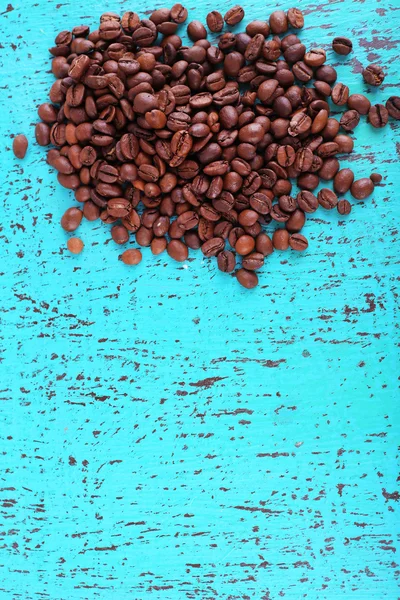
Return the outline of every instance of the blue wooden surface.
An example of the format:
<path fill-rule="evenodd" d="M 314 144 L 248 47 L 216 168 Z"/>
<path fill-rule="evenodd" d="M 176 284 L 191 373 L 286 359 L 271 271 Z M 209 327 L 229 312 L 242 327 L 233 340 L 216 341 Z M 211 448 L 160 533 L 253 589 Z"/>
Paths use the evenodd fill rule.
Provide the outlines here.
<path fill-rule="evenodd" d="M 347 219 L 321 209 L 307 220 L 308 253 L 276 253 L 267 259 L 258 288 L 248 293 L 194 251 L 185 265 L 178 265 L 165 256 L 155 258 L 145 249 L 143 262 L 135 269 L 122 266 L 107 226 L 83 222 L 79 232 L 86 245 L 83 254 L 74 258 L 65 249 L 67 236 L 58 225 L 64 209 L 75 203 L 71 193 L 59 187 L 43 153 L 32 141 L 37 106 L 46 99 L 52 79 L 47 51 L 58 31 L 84 22 L 94 28 L 104 10 L 147 12 L 155 6 L 122 2 L 20 0 L 9 5 L 0 1 L 2 215 L 1 219 L 0 396 L 2 401 L 0 511 L 0 598 L 8 599 L 212 599 L 395 599 L 399 597 L 398 480 L 398 281 L 399 123 L 392 122 L 382 131 L 373 130 L 364 122 L 357 128 L 354 154 L 343 161 L 360 177 L 376 170 L 384 175 L 383 183 L 366 202 L 358 202 Z M 300 35 L 307 45 L 317 38 L 327 50 L 334 35 L 349 35 L 355 50 L 347 59 L 327 52 L 343 83 L 379 102 L 399 92 L 399 1 L 342 2 L 300 3 L 306 14 L 306 26 Z M 361 64 L 380 60 L 388 74 L 381 89 L 367 91 L 360 74 Z M 13 134 L 26 133 L 31 144 L 24 162 L 18 162 L 10 151 Z M 246 6 L 246 19 L 265 18 L 277 5 L 259 2 Z M 211 7 L 226 11 L 228 2 L 190 7 L 190 17 L 204 19 Z"/>

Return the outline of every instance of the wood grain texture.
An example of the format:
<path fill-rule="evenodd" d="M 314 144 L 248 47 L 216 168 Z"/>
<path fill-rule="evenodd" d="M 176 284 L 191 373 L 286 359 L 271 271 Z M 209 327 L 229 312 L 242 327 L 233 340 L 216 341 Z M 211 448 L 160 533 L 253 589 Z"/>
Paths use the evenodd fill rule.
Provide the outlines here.
<path fill-rule="evenodd" d="M 262 270 L 260 287 L 248 293 L 197 252 L 179 267 L 164 256 L 154 259 L 147 250 L 140 266 L 130 269 L 121 264 L 107 226 L 84 222 L 79 233 L 87 246 L 79 257 L 69 255 L 59 221 L 64 209 L 75 203 L 71 193 L 59 187 L 32 135 L 37 106 L 46 99 L 52 79 L 47 51 L 57 32 L 84 22 L 94 29 L 104 10 L 147 12 L 157 6 L 112 2 L 21 0 L 15 3 L 0 2 L 2 216 L 1 220 L 0 393 L 2 404 L 0 598 L 7 600 L 144 599 L 263 599 L 395 599 L 399 597 L 398 474 L 399 405 L 398 400 L 398 262 L 399 124 L 393 121 L 382 131 L 373 130 L 363 121 L 357 129 L 355 152 L 342 162 L 362 177 L 377 169 L 385 179 L 365 202 L 356 202 L 348 218 L 321 209 L 306 222 L 305 233 L 311 242 L 307 253 L 274 253 Z M 308 46 L 317 38 L 327 51 L 335 34 L 353 38 L 354 52 L 347 58 L 327 52 L 342 82 L 380 102 L 399 92 L 399 2 L 345 0 L 320 4 L 301 1 L 307 24 L 299 36 Z M 362 64 L 379 60 L 388 70 L 383 87 L 367 91 L 360 74 Z M 25 132 L 31 144 L 24 162 L 18 162 L 11 154 L 12 135 Z M 257 2 L 245 5 L 246 19 L 265 18 L 276 6 Z M 203 3 L 190 7 L 190 17 L 203 19 L 213 7 L 225 12 L 230 3 Z"/>

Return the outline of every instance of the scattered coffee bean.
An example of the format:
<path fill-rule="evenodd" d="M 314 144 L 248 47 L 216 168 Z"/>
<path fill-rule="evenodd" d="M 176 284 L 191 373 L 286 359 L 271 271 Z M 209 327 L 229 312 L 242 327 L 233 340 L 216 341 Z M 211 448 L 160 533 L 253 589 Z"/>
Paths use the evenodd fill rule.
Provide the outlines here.
<path fill-rule="evenodd" d="M 28 146 L 28 141 L 25 135 L 21 134 L 16 136 L 15 137 L 13 141 L 13 152 L 15 156 L 19 159 L 23 159 L 25 157 Z"/>
<path fill-rule="evenodd" d="M 299 233 L 295 233 L 290 236 L 289 241 L 289 246 L 294 250 L 298 251 L 302 251 L 306 250 L 308 246 L 308 242 L 306 238 L 306 237 Z"/>
<path fill-rule="evenodd" d="M 369 109 L 368 116 L 369 123 L 376 128 L 381 128 L 385 126 L 388 122 L 389 114 L 387 108 L 382 104 L 376 104 Z"/>
<path fill-rule="evenodd" d="M 351 40 L 349 38 L 343 37 L 335 37 L 332 42 L 332 47 L 335 52 L 340 55 L 348 55 L 352 50 L 353 45 Z"/>
<path fill-rule="evenodd" d="M 371 173 L 370 178 L 374 185 L 379 184 L 382 180 L 382 175 L 378 174 L 380 173 Z"/>
<path fill-rule="evenodd" d="M 398 96 L 391 96 L 386 102 L 386 108 L 390 116 L 395 119 L 398 120 L 400 119 L 400 97 Z"/>
<path fill-rule="evenodd" d="M 236 276 L 239 283 L 244 287 L 248 289 L 252 289 L 258 285 L 258 276 L 254 272 L 241 268 L 236 272 Z"/>
<path fill-rule="evenodd" d="M 370 85 L 375 86 L 379 86 L 383 83 L 385 76 L 384 72 L 380 66 L 376 64 L 369 64 L 364 70 L 363 68 L 362 74 L 365 82 Z"/>
<path fill-rule="evenodd" d="M 73 237 L 68 239 L 67 243 L 67 247 L 69 251 L 73 254 L 80 254 L 82 251 L 84 247 L 84 243 L 81 239 L 76 237 Z"/>
<path fill-rule="evenodd" d="M 346 215 L 350 214 L 351 210 L 351 205 L 349 201 L 345 199 L 342 199 L 338 201 L 337 208 L 338 213 L 342 215 Z"/>
<path fill-rule="evenodd" d="M 142 254 L 140 250 L 138 249 L 128 249 L 123 252 L 120 258 L 123 263 L 127 265 L 136 265 L 140 263 L 142 259 Z"/>
<path fill-rule="evenodd" d="M 259 281 L 254 272 L 275 249 L 306 249 L 308 240 L 301 234 L 308 213 L 316 211 L 319 205 L 348 215 L 350 204 L 336 197 L 350 190 L 360 200 L 371 193 L 378 174 L 356 181 L 351 169 L 341 169 L 336 155 L 352 152 L 354 143 L 349 134 L 359 124 L 360 116 L 368 114 L 372 126 L 383 127 L 390 117 L 400 118 L 400 99 L 396 95 L 373 107 L 363 94 L 351 94 L 347 86 L 337 81 L 337 71 L 328 63 L 325 49 L 313 48 L 308 50 L 295 33 L 287 33 L 289 27 L 299 31 L 305 23 L 302 11 L 297 8 L 273 11 L 268 20 L 249 22 L 244 33 L 224 32 L 213 46 L 207 39 L 207 30 L 200 21 L 191 21 L 186 29 L 193 44 L 184 47 L 177 26 L 185 22 L 189 12 L 179 3 L 170 8 L 158 8 L 146 19 L 129 10 L 121 18 L 116 13 L 106 13 L 100 17 L 100 27 L 91 33 L 84 25 L 59 33 L 52 49 L 52 71 L 56 79 L 49 93 L 50 101 L 38 106 L 40 121 L 34 129 L 38 145 L 55 145 L 47 154 L 47 163 L 56 169 L 59 183 L 73 192 L 82 209 L 70 207 L 61 219 L 65 231 L 75 231 L 82 218 L 111 225 L 111 235 L 116 244 L 125 244 L 134 236 L 139 246 L 149 247 L 156 257 L 166 250 L 173 259 L 184 262 L 188 257 L 188 248 L 201 249 L 205 256 L 216 256 L 220 271 L 231 272 L 236 268 L 236 254 L 242 257 L 242 267 L 235 275 L 244 287 L 253 288 Z M 233 6 L 223 17 L 216 9 L 207 14 L 207 26 L 214 34 L 222 31 L 224 24 L 235 27 L 244 17 L 243 7 Z M 366 82 L 377 85 L 383 81 L 383 70 L 371 64 L 363 71 Z M 332 41 L 334 51 L 346 55 L 352 50 L 351 40 L 339 36 Z M 129 249 L 120 256 L 123 262 L 136 265 L 141 258 L 141 250 Z M 348 105 L 341 119 L 332 117 L 328 96 L 337 107 Z M 283 224 L 269 237 L 262 229 L 271 222 Z M 333 180 L 334 192 L 326 188 L 313 195 L 320 182 Z M 292 197 L 293 178 L 301 191 Z M 312 79 L 314 87 L 305 87 Z"/>
<path fill-rule="evenodd" d="M 350 189 L 352 196 L 358 200 L 364 199 L 371 195 L 374 190 L 374 184 L 370 178 L 361 178 L 361 179 L 354 181 Z"/>

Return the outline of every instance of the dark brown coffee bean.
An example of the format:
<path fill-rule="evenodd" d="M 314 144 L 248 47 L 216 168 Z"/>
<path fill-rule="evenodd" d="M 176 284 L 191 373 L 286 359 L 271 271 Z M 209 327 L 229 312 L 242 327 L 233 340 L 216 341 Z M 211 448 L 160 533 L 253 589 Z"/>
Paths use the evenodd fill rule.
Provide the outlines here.
<path fill-rule="evenodd" d="M 269 20 L 270 29 L 273 34 L 280 34 L 285 33 L 288 29 L 288 18 L 286 14 L 282 10 L 278 10 L 271 13 Z"/>
<path fill-rule="evenodd" d="M 297 207 L 297 204 L 296 199 L 291 196 L 287 195 L 282 195 L 281 197 L 280 195 L 278 202 L 279 206 L 285 214 L 286 213 L 291 213 L 295 211 Z"/>
<path fill-rule="evenodd" d="M 384 82 L 385 75 L 382 69 L 379 65 L 375 64 L 369 64 L 362 72 L 363 78 L 366 83 L 373 86 L 379 86 Z"/>
<path fill-rule="evenodd" d="M 258 252 L 254 252 L 249 254 L 242 259 L 242 267 L 250 271 L 254 271 L 260 269 L 264 264 L 264 255 Z"/>
<path fill-rule="evenodd" d="M 294 250 L 298 251 L 302 251 L 306 250 L 308 246 L 308 242 L 306 238 L 301 234 L 297 233 L 295 233 L 290 236 L 289 241 L 289 246 Z"/>
<path fill-rule="evenodd" d="M 385 126 L 388 122 L 389 116 L 388 110 L 386 108 L 383 104 L 376 104 L 369 109 L 368 116 L 368 120 L 371 125 L 376 128 L 381 128 Z"/>
<path fill-rule="evenodd" d="M 238 281 L 244 288 L 248 289 L 252 289 L 258 285 L 258 278 L 255 272 L 245 270 L 243 267 L 236 272 L 236 276 Z"/>
<path fill-rule="evenodd" d="M 21 134 L 16 136 L 15 137 L 13 141 L 13 152 L 15 156 L 19 159 L 23 159 L 25 156 L 27 151 L 28 145 L 28 141 L 25 135 Z"/>
<path fill-rule="evenodd" d="M 242 7 L 237 5 L 228 10 L 224 16 L 224 20 L 228 26 L 233 26 L 235 25 L 244 19 L 244 11 Z"/>
<path fill-rule="evenodd" d="M 381 175 L 378 173 L 371 173 L 370 178 L 374 185 L 379 184 L 382 180 L 382 175 Z"/>
<path fill-rule="evenodd" d="M 38 123 L 35 128 L 35 134 L 36 142 L 41 146 L 45 146 L 50 144 L 50 126 L 45 123 Z"/>
<path fill-rule="evenodd" d="M 304 57 L 304 63 L 310 67 L 314 68 L 319 67 L 325 63 L 326 59 L 326 51 L 320 48 L 315 48 L 306 53 Z"/>
<path fill-rule="evenodd" d="M 303 112 L 299 112 L 292 117 L 289 127 L 288 132 L 290 136 L 297 136 L 303 134 L 311 128 L 312 121 L 310 117 Z"/>
<path fill-rule="evenodd" d="M 223 27 L 223 17 L 218 11 L 214 10 L 207 15 L 206 19 L 207 25 L 211 32 L 218 32 L 222 31 Z"/>
<path fill-rule="evenodd" d="M 354 145 L 353 139 L 348 136 L 343 134 L 339 134 L 334 137 L 333 140 L 338 146 L 338 153 L 348 153 L 352 152 Z"/>
<path fill-rule="evenodd" d="M 339 170 L 334 178 L 333 186 L 336 193 L 343 194 L 347 192 L 350 188 L 354 180 L 354 174 L 352 170 L 348 168 Z"/>
<path fill-rule="evenodd" d="M 335 193 L 331 190 L 327 188 L 324 188 L 319 191 L 317 196 L 319 204 L 326 209 L 331 209 L 335 207 L 338 203 L 338 199 Z"/>
<path fill-rule="evenodd" d="M 273 247 L 277 250 L 281 251 L 286 250 L 289 248 L 289 239 L 290 235 L 288 231 L 285 229 L 276 229 L 273 234 L 272 241 Z"/>
<path fill-rule="evenodd" d="M 355 110 L 349 110 L 342 114 L 340 121 L 340 126 L 347 132 L 353 131 L 359 123 L 360 119 L 360 114 Z"/>
<path fill-rule="evenodd" d="M 349 96 L 349 87 L 341 83 L 336 83 L 332 89 L 331 96 L 333 103 L 340 106 L 344 105 L 347 101 Z"/>
<path fill-rule="evenodd" d="M 299 29 L 303 28 L 304 24 L 304 18 L 303 14 L 301 10 L 297 8 L 290 8 L 287 12 L 287 17 L 289 26 L 295 29 Z"/>
<path fill-rule="evenodd" d="M 270 255 L 273 251 L 273 246 L 271 238 L 265 233 L 261 233 L 257 236 L 256 241 L 256 248 L 257 252 L 261 253 L 264 257 Z"/>
<path fill-rule="evenodd" d="M 371 195 L 374 190 L 374 185 L 370 178 L 361 178 L 361 179 L 354 181 L 351 186 L 350 191 L 353 197 L 357 199 L 357 200 L 361 200 L 366 198 Z"/>
<path fill-rule="evenodd" d="M 194 20 L 189 24 L 187 28 L 187 32 L 189 37 L 192 41 L 196 41 L 201 39 L 205 39 L 207 37 L 207 33 L 205 28 L 203 24 L 199 21 Z"/>
<path fill-rule="evenodd" d="M 223 239 L 218 237 L 214 237 L 206 241 L 205 241 L 201 247 L 202 253 L 203 251 L 204 256 L 208 257 L 215 256 L 224 249 L 225 243 Z"/>
<path fill-rule="evenodd" d="M 386 101 L 386 105 L 385 105 L 389 115 L 393 118 L 399 121 L 400 117 L 400 97 L 398 96 L 392 96 Z"/>
<path fill-rule="evenodd" d="M 332 47 L 335 52 L 340 55 L 348 55 L 352 50 L 353 45 L 350 39 L 345 37 L 335 37 L 332 42 Z"/>
<path fill-rule="evenodd" d="M 316 196 L 309 191 L 303 189 L 297 196 L 297 203 L 301 210 L 308 213 L 312 213 L 316 211 L 318 207 L 318 200 Z"/>
<path fill-rule="evenodd" d="M 303 227 L 306 219 L 305 214 L 301 209 L 296 209 L 290 216 L 289 220 L 285 224 L 286 229 L 291 233 L 296 233 L 300 231 Z"/>
<path fill-rule="evenodd" d="M 371 103 L 368 98 L 361 94 L 353 94 L 348 97 L 347 104 L 349 109 L 353 109 L 357 111 L 361 115 L 366 115 L 371 107 Z"/>
<path fill-rule="evenodd" d="M 350 202 L 345 199 L 338 200 L 337 209 L 340 215 L 346 215 L 350 214 L 351 210 L 351 206 Z"/>
<path fill-rule="evenodd" d="M 71 232 L 75 231 L 79 226 L 81 222 L 83 217 L 83 213 L 80 209 L 75 207 L 70 207 L 72 208 L 67 209 L 63 215 L 61 219 L 61 224 L 62 228 L 66 231 Z"/>
<path fill-rule="evenodd" d="M 167 251 L 170 257 L 176 261 L 181 262 L 185 261 L 188 257 L 188 249 L 186 245 L 181 241 L 177 239 L 172 239 L 167 246 Z"/>
<path fill-rule="evenodd" d="M 236 265 L 236 261 L 235 256 L 233 252 L 224 250 L 218 254 L 217 259 L 218 267 L 220 271 L 229 273 L 233 271 Z"/>

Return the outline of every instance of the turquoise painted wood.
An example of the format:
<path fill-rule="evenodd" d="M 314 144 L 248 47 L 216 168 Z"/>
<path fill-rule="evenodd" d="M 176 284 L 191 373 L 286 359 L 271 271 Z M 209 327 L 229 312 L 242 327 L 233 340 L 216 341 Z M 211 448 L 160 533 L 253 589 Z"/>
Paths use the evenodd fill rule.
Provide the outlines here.
<path fill-rule="evenodd" d="M 65 250 L 66 236 L 58 224 L 63 211 L 74 202 L 71 192 L 61 189 L 32 136 L 37 106 L 46 99 L 52 79 L 47 51 L 57 32 L 83 22 L 95 29 L 102 11 L 133 9 L 145 14 L 155 7 L 116 0 L 113 4 L 80 0 L 0 2 L 0 89 L 2 212 L 1 216 L 0 391 L 2 418 L 0 505 L 0 598 L 7 600 L 248 599 L 395 599 L 399 597 L 398 362 L 398 263 L 399 123 L 392 122 L 382 131 L 374 131 L 364 122 L 357 128 L 355 152 L 342 162 L 361 176 L 377 170 L 385 177 L 371 199 L 356 203 L 349 218 L 321 210 L 307 220 L 305 232 L 311 243 L 307 253 L 276 253 L 265 262 L 260 287 L 248 293 L 197 252 L 183 265 L 173 264 L 166 255 L 154 259 L 147 250 L 138 268 L 123 267 L 107 227 L 83 222 L 80 233 L 86 245 L 83 255 L 74 258 Z M 328 55 L 345 84 L 379 102 L 399 92 L 399 2 L 345 0 L 320 4 L 301 1 L 307 25 L 300 35 L 307 45 L 317 38 L 327 50 L 334 35 L 348 35 L 355 43 L 351 57 Z M 359 71 L 367 61 L 380 61 L 388 71 L 382 88 L 367 91 Z M 24 162 L 18 162 L 10 151 L 13 134 L 27 133 L 31 144 Z M 278 4 L 245 4 L 246 19 L 265 18 Z M 190 17 L 204 19 L 210 8 L 228 9 L 229 3 L 190 5 Z"/>

